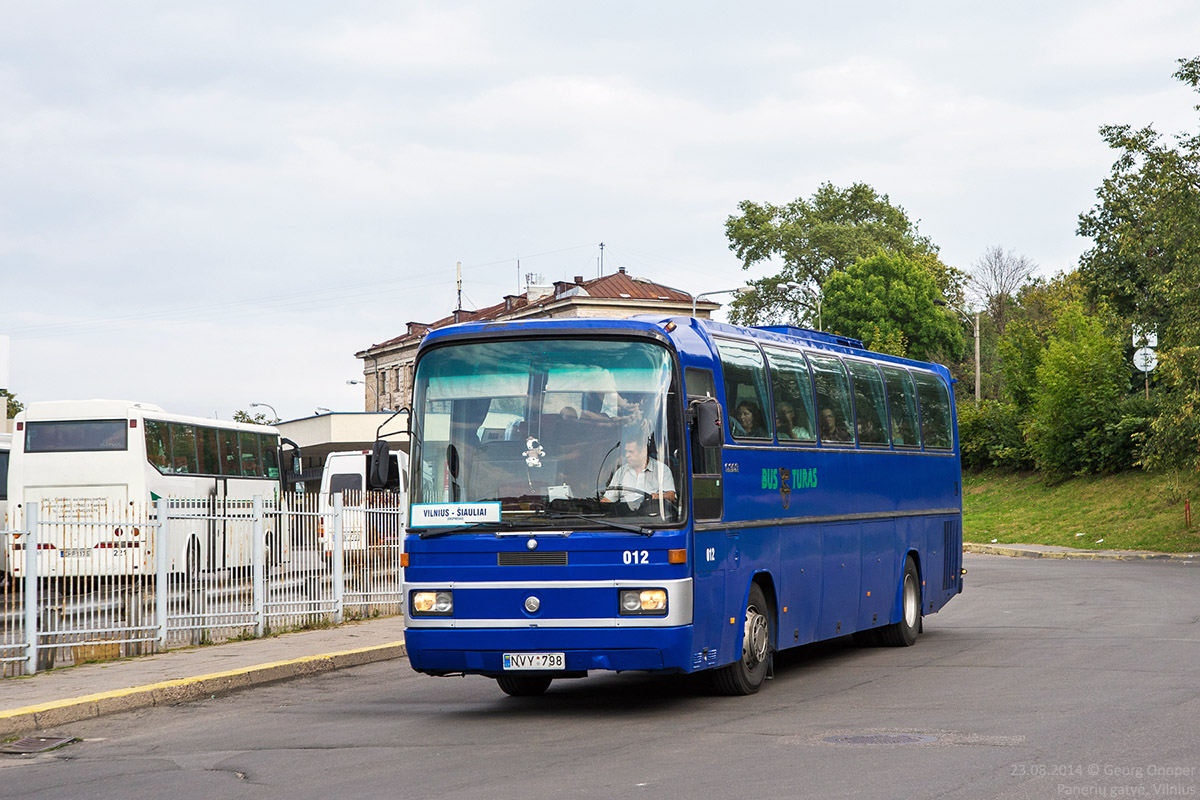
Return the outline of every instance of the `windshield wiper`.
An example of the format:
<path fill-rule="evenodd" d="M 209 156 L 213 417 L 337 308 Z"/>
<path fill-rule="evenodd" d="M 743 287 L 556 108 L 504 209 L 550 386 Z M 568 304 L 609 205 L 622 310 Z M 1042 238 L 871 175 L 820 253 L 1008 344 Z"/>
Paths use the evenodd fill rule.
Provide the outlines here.
<path fill-rule="evenodd" d="M 575 519 L 598 524 L 605 527 L 637 533 L 646 536 L 652 535 L 655 531 L 644 527 L 616 522 L 606 518 L 578 513 L 548 513 L 545 518 L 558 520 Z"/>
<path fill-rule="evenodd" d="M 503 528 L 510 529 L 515 526 L 515 522 L 511 520 L 501 520 L 494 522 L 477 522 L 445 528 L 431 528 L 419 529 L 418 535 L 420 539 L 432 538 L 453 533 L 492 528 Z"/>

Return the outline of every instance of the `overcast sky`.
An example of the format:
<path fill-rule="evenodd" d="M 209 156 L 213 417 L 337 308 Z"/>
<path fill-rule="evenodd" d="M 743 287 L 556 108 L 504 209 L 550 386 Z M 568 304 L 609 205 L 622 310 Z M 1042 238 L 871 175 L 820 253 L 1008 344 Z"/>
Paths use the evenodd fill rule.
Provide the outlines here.
<path fill-rule="evenodd" d="M 104 397 L 151 402 L 176 412 L 225 418 L 254 402 L 269 403 L 287 420 L 318 409 L 363 410 L 357 351 L 448 313 L 455 303 L 455 262 L 463 262 L 465 308 L 483 307 L 522 290 L 527 271 L 550 281 L 597 275 L 602 241 L 605 273 L 618 267 L 694 293 L 734 287 L 769 270 L 743 271 L 724 238 L 724 222 L 742 200 L 782 203 L 812 194 L 822 182 L 867 182 L 907 211 L 951 265 L 966 269 L 992 244 L 1027 255 L 1048 275 L 1073 268 L 1087 245 L 1074 231 L 1114 160 L 1096 132 L 1103 123 L 1153 124 L 1162 132 L 1196 129 L 1196 95 L 1172 78 L 1178 58 L 1200 55 L 1200 2 L 1163 0 L 1063 2 L 619 2 L 69 2 L 0 0 L 0 334 L 11 336 L 10 388 L 23 401 Z"/>

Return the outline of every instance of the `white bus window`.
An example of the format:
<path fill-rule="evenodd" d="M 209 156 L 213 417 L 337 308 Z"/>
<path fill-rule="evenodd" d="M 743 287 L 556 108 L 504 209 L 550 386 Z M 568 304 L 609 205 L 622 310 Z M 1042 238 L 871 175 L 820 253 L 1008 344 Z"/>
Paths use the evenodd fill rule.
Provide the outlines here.
<path fill-rule="evenodd" d="M 241 468 L 240 449 L 238 443 L 238 432 L 233 430 L 219 430 L 219 436 L 221 460 L 221 476 L 241 476 Z"/>
<path fill-rule="evenodd" d="M 279 474 L 278 453 L 276 449 L 276 443 L 272 437 L 259 433 L 260 445 L 264 470 L 262 474 L 266 477 L 274 479 L 279 479 Z"/>
<path fill-rule="evenodd" d="M 258 436 L 250 431 L 241 431 L 239 436 L 241 448 L 241 470 L 243 476 L 262 476 L 263 472 L 259 450 Z"/>
<path fill-rule="evenodd" d="M 180 423 L 170 423 L 170 428 L 172 451 L 171 472 L 179 474 L 192 474 L 198 471 L 197 465 L 195 428 L 191 425 Z"/>
<path fill-rule="evenodd" d="M 112 420 L 82 420 L 26 423 L 24 451 L 28 453 L 43 452 L 77 452 L 126 450 L 129 421 L 122 419 Z"/>
<path fill-rule="evenodd" d="M 214 475 L 221 475 L 221 463 L 218 439 L 218 430 L 201 426 L 198 430 L 198 445 L 200 470 L 203 474 Z"/>
<path fill-rule="evenodd" d="M 170 456 L 170 443 L 168 437 L 168 423 L 145 419 L 144 426 L 147 460 L 161 473 L 167 473 Z"/>

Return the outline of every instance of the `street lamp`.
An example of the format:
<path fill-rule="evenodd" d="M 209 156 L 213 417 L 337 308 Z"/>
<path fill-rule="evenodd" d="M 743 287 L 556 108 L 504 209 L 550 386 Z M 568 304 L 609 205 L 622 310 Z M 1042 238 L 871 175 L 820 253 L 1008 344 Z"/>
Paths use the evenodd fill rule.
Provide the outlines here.
<path fill-rule="evenodd" d="M 822 313 L 822 301 L 820 295 L 812 289 L 804 284 L 796 282 L 781 282 L 774 285 L 777 291 L 793 290 L 802 290 L 808 293 L 813 299 L 815 306 L 804 301 L 801 301 L 810 308 L 813 308 L 818 313 L 818 330 L 823 330 Z"/>
<path fill-rule="evenodd" d="M 944 300 L 935 299 L 934 304 L 949 308 L 959 314 L 967 323 L 973 327 L 975 360 L 975 399 L 977 405 L 981 401 L 980 378 L 980 311 L 975 311 L 973 319 L 966 313 L 957 307 Z"/>
<path fill-rule="evenodd" d="M 323 407 L 317 407 L 314 413 L 314 415 L 326 414 L 331 413 L 331 409 Z"/>
<path fill-rule="evenodd" d="M 251 402 L 249 407 L 265 407 L 270 409 L 272 413 L 275 420 L 278 421 L 280 418 L 277 412 L 273 406 L 269 404 L 265 403 L 257 402 Z"/>
<path fill-rule="evenodd" d="M 701 298 L 716 295 L 730 293 L 735 293 L 741 295 L 745 295 L 756 291 L 755 287 L 751 286 L 744 286 L 725 290 L 716 290 L 702 293 L 693 296 L 693 304 L 692 317 L 696 316 L 697 301 Z"/>

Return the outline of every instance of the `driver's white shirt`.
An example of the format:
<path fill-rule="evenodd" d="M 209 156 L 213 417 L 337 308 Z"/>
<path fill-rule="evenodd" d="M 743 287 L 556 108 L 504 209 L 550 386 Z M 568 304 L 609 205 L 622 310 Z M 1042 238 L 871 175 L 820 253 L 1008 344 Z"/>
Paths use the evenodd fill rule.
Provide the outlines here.
<path fill-rule="evenodd" d="M 648 495 L 676 491 L 671 472 L 656 459 L 649 459 L 646 467 L 639 471 L 624 463 L 615 473 L 609 483 L 609 488 L 604 497 L 611 502 L 623 501 L 633 507 L 639 506 Z M 622 491 L 622 489 L 633 489 L 639 491 Z"/>

